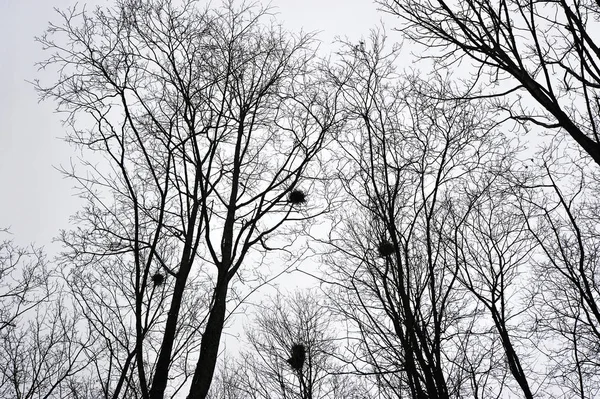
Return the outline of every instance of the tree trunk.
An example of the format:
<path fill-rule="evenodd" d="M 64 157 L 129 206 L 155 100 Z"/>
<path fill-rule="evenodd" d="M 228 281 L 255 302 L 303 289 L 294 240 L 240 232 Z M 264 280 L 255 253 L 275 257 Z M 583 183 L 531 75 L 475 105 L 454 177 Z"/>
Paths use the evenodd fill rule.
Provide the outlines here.
<path fill-rule="evenodd" d="M 196 367 L 189 394 L 187 399 L 206 399 L 212 380 L 216 364 L 220 339 L 222 333 L 226 310 L 227 279 L 226 274 L 220 272 L 215 291 L 215 300 L 202 338 L 199 358 Z"/>
<path fill-rule="evenodd" d="M 160 352 L 156 367 L 155 375 L 150 392 L 150 399 L 163 399 L 168 380 L 168 374 L 170 366 L 172 350 L 176 333 L 179 313 L 184 290 L 191 265 L 181 266 L 175 285 L 164 334 Z"/>

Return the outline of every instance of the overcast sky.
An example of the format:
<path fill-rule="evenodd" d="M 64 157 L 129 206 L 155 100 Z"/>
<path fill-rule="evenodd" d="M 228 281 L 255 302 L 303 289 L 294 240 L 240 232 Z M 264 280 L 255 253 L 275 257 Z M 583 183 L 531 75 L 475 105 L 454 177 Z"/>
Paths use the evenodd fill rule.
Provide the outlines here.
<path fill-rule="evenodd" d="M 54 7 L 63 8 L 76 4 L 76 0 L 0 0 L 0 200 L 0 227 L 11 227 L 15 239 L 22 244 L 33 242 L 48 247 L 60 228 L 67 228 L 69 215 L 75 212 L 80 205 L 72 190 L 73 182 L 64 179 L 54 167 L 70 163 L 69 159 L 75 155 L 72 149 L 60 139 L 64 134 L 64 130 L 51 102 L 39 103 L 31 85 L 26 82 L 43 76 L 33 64 L 44 58 L 45 54 L 33 38 L 43 32 L 49 21 L 58 21 Z M 293 30 L 322 31 L 320 38 L 325 45 L 339 35 L 355 39 L 368 34 L 369 29 L 378 24 L 383 17 L 371 0 L 274 0 L 270 3 L 280 12 L 279 17 L 288 29 Z M 84 1 L 78 4 L 111 4 L 109 0 Z"/>

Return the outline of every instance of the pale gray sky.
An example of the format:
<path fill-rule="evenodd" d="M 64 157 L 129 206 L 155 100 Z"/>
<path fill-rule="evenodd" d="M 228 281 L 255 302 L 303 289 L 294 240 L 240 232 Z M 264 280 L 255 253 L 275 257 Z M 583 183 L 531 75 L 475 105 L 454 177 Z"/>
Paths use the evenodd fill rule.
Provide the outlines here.
<path fill-rule="evenodd" d="M 49 20 L 58 21 L 54 7 L 63 9 L 75 4 L 76 0 L 0 0 L 0 227 L 10 227 L 17 242 L 24 244 L 35 241 L 39 245 L 48 246 L 60 228 L 68 227 L 68 218 L 80 205 L 71 188 L 74 183 L 64 179 L 54 166 L 69 163 L 69 159 L 75 155 L 72 149 L 59 138 L 65 134 L 58 115 L 53 112 L 54 106 L 51 102 L 38 103 L 37 95 L 27 81 L 43 76 L 33 64 L 46 56 L 38 43 L 34 42 L 34 36 L 42 34 Z M 289 30 L 323 31 L 320 36 L 324 46 L 331 42 L 335 36 L 347 36 L 354 40 L 365 35 L 385 17 L 371 0 L 274 0 L 270 3 L 280 12 L 279 18 Z M 78 4 L 111 4 L 110 0 L 83 1 Z M 50 81 L 51 77 L 46 76 L 46 81 Z"/>

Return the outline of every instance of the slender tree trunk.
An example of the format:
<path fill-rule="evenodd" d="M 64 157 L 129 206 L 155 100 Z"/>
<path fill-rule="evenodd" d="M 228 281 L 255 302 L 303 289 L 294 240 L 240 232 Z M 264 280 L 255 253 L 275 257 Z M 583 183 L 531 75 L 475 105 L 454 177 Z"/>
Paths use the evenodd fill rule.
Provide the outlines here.
<path fill-rule="evenodd" d="M 150 399 L 163 399 L 168 380 L 168 374 L 170 366 L 171 356 L 176 333 L 179 313 L 180 308 L 189 270 L 191 265 L 182 266 L 176 281 L 166 324 L 165 331 L 157 364 L 154 378 L 150 392 Z"/>
<path fill-rule="evenodd" d="M 220 273 L 215 292 L 215 296 L 214 305 L 210 313 L 201 343 L 200 353 L 189 394 L 187 399 L 203 399 L 207 396 L 212 380 L 216 364 L 218 354 L 219 344 L 223 328 L 226 310 L 226 298 L 228 282 L 225 273 Z"/>
<path fill-rule="evenodd" d="M 177 277 L 167 319 L 159 356 L 156 364 L 156 368 L 150 392 L 150 399 L 163 399 L 168 380 L 172 351 L 178 324 L 178 318 L 184 291 L 186 286 L 187 280 L 192 264 L 191 258 L 193 237 L 191 233 L 193 230 L 193 221 L 197 220 L 198 206 L 195 206 L 192 210 L 190 228 L 182 256 L 182 262 Z"/>
<path fill-rule="evenodd" d="M 544 107 L 557 119 L 558 123 L 579 145 L 599 166 L 600 164 L 600 144 L 587 136 L 559 106 L 556 102 L 551 100 L 542 90 L 539 84 L 527 74 L 521 73 L 518 68 L 514 65 L 514 71 L 510 71 L 523 85 L 538 102 Z"/>
<path fill-rule="evenodd" d="M 222 257 L 221 262 L 217 263 L 218 275 L 214 295 L 214 301 L 201 342 L 200 355 L 196 367 L 188 399 L 203 399 L 207 396 L 212 380 L 217 360 L 219 344 L 225 318 L 227 293 L 229 278 L 228 274 L 232 265 L 232 259 L 234 228 L 240 174 L 241 154 L 243 144 L 245 112 L 242 112 L 238 126 L 231 187 L 228 210 L 226 216 L 221 244 Z"/>
<path fill-rule="evenodd" d="M 492 315 L 501 339 L 505 352 L 511 373 L 521 388 L 521 389 L 526 399 L 533 399 L 534 397 L 529 386 L 527 378 L 521 364 L 518 356 L 515 351 L 511 340 L 507 330 L 506 329 L 506 321 L 498 314 L 498 310 L 494 307 L 492 309 Z"/>

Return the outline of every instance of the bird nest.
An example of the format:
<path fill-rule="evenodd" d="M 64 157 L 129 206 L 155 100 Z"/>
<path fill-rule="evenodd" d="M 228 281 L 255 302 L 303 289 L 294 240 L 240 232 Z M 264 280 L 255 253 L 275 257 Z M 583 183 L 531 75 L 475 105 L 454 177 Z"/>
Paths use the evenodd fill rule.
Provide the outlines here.
<path fill-rule="evenodd" d="M 306 194 L 304 191 L 297 189 L 293 189 L 288 195 L 288 200 L 291 204 L 296 205 L 300 205 L 306 203 Z"/>
<path fill-rule="evenodd" d="M 154 286 L 159 286 L 163 284 L 164 282 L 165 276 L 162 274 L 158 272 L 152 276 L 152 279 Z"/>
<path fill-rule="evenodd" d="M 380 256 L 382 257 L 386 257 L 391 255 L 395 252 L 395 248 L 393 244 L 386 240 L 382 240 L 378 245 L 378 249 L 377 247 Z"/>
<path fill-rule="evenodd" d="M 305 361 L 306 353 L 306 347 L 302 344 L 294 344 L 291 348 L 291 357 L 286 362 L 296 371 L 300 371 L 302 368 Z"/>

